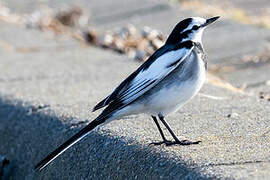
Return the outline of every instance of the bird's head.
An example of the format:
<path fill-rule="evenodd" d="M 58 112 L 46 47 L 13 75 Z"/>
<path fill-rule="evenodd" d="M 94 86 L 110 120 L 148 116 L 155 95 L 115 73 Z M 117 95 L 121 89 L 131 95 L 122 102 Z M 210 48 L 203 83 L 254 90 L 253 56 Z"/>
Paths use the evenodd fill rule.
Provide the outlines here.
<path fill-rule="evenodd" d="M 204 30 L 207 26 L 215 21 L 219 18 L 219 16 L 211 18 L 207 19 L 206 19 L 198 17 L 194 17 L 185 19 L 178 23 L 173 30 L 169 36 L 166 42 L 166 44 L 173 44 L 178 43 L 184 41 L 190 40 L 194 42 L 200 42 L 201 44 L 202 34 Z"/>

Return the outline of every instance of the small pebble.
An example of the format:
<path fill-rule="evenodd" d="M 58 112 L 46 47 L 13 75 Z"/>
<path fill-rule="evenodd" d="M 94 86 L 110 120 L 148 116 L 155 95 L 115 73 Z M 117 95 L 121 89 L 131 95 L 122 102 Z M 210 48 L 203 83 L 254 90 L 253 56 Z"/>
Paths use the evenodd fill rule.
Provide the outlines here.
<path fill-rule="evenodd" d="M 91 30 L 87 30 L 89 31 L 85 33 L 85 40 L 89 43 L 96 43 L 97 39 L 97 36 L 96 32 L 90 29 Z"/>
<path fill-rule="evenodd" d="M 122 40 L 118 38 L 114 38 L 114 42 L 113 40 L 112 45 L 118 52 L 119 50 L 119 53 L 123 53 L 125 48 L 124 49 L 124 45 L 123 40 Z"/>
<path fill-rule="evenodd" d="M 65 11 L 60 11 L 54 18 L 58 20 L 61 23 L 66 26 L 74 27 L 75 26 L 79 24 L 79 19 L 80 17 L 83 13 L 82 9 L 78 7 L 74 7 L 70 9 Z"/>
<path fill-rule="evenodd" d="M 151 31 L 151 28 L 147 26 L 146 26 L 142 29 L 141 33 L 142 37 L 147 38 Z"/>
<path fill-rule="evenodd" d="M 127 28 L 128 32 L 129 37 L 130 36 L 134 36 L 137 32 L 137 30 L 134 25 L 130 24 L 128 24 L 126 28 Z"/>
<path fill-rule="evenodd" d="M 161 48 L 159 47 L 163 46 L 164 42 L 160 41 L 162 40 L 157 39 L 153 39 L 151 43 L 152 43 L 153 47 L 156 49 Z"/>
<path fill-rule="evenodd" d="M 151 30 L 147 37 L 149 40 L 152 40 L 157 38 L 159 34 L 160 33 L 156 30 Z"/>
<path fill-rule="evenodd" d="M 116 32 L 116 36 L 121 39 L 126 39 L 129 35 L 128 29 L 125 27 L 123 27 L 117 34 Z"/>
<path fill-rule="evenodd" d="M 109 47 L 112 43 L 113 41 L 113 36 L 110 34 L 106 34 L 98 38 L 98 45 L 105 47 Z"/>
<path fill-rule="evenodd" d="M 239 116 L 239 114 L 235 113 L 230 113 L 232 114 L 228 114 L 227 117 L 230 118 L 235 118 Z"/>
<path fill-rule="evenodd" d="M 139 41 L 137 45 L 137 49 L 140 50 L 145 50 L 147 46 L 148 47 L 150 45 L 149 41 L 145 39 L 143 39 Z"/>

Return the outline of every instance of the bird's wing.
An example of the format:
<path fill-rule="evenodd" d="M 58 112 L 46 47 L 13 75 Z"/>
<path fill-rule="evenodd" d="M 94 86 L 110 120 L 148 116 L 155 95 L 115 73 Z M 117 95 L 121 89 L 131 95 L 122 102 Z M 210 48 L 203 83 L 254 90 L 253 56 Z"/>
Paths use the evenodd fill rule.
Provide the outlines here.
<path fill-rule="evenodd" d="M 95 106 L 93 110 L 94 111 L 107 105 L 111 104 L 120 103 L 126 105 L 132 102 L 153 87 L 177 67 L 191 52 L 195 44 L 191 41 L 185 41 L 187 42 L 180 43 L 176 45 L 168 47 L 169 46 L 164 46 L 158 50 L 143 64 L 134 72 L 117 87 L 110 95 Z"/>

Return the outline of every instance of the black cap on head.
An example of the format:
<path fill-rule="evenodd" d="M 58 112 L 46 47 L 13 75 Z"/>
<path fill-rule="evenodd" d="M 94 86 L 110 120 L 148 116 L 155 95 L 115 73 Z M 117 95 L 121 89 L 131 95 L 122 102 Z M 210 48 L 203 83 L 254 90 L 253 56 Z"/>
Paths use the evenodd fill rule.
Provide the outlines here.
<path fill-rule="evenodd" d="M 182 38 L 181 36 L 182 36 L 180 32 L 181 32 L 189 26 L 192 21 L 192 18 L 188 18 L 186 19 L 185 19 L 181 21 L 175 26 L 173 30 L 170 34 L 166 42 L 166 44 L 174 44 L 180 41 L 178 40 Z"/>

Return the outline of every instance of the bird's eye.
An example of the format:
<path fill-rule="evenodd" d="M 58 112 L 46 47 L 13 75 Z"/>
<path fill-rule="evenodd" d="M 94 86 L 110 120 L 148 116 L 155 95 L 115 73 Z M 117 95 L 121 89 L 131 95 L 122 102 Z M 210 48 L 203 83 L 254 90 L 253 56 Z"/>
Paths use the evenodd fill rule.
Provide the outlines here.
<path fill-rule="evenodd" d="M 199 26 L 195 25 L 194 25 L 192 29 L 194 30 L 198 30 L 199 28 Z"/>

